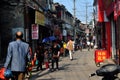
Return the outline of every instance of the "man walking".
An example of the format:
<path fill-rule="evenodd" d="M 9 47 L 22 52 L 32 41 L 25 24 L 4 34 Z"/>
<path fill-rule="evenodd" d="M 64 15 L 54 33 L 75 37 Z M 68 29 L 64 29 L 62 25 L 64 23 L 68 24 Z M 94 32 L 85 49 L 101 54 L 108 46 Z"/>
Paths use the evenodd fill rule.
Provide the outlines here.
<path fill-rule="evenodd" d="M 54 63 L 56 63 L 56 70 L 59 70 L 59 65 L 58 61 L 59 63 L 60 50 L 59 44 L 55 41 L 53 44 L 52 49 L 52 71 L 54 71 Z"/>
<path fill-rule="evenodd" d="M 74 42 L 70 39 L 67 43 L 67 48 L 69 51 L 70 60 L 73 60 L 73 56 L 72 55 L 74 48 Z"/>
<path fill-rule="evenodd" d="M 4 63 L 4 67 L 7 68 L 5 69 L 10 68 L 10 70 L 11 70 L 14 77 L 13 76 L 12 80 L 24 80 L 25 74 L 26 69 L 27 61 L 30 60 L 29 46 L 30 45 L 22 41 L 23 33 L 19 31 L 17 32 L 16 33 L 16 41 L 11 42 L 9 43 L 7 55 L 5 65 Z"/>

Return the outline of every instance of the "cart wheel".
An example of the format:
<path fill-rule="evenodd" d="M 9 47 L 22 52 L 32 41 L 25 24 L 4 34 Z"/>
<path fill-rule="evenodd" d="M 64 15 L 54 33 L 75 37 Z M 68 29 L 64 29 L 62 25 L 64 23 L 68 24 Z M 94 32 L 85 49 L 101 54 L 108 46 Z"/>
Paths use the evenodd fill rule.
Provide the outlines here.
<path fill-rule="evenodd" d="M 100 67 L 100 63 L 96 63 L 96 66 L 99 67 Z"/>

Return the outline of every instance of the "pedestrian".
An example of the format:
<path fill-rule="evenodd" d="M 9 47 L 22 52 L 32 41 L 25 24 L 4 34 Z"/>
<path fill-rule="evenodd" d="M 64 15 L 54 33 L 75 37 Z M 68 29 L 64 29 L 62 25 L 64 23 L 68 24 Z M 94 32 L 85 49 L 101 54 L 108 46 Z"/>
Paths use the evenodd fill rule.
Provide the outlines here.
<path fill-rule="evenodd" d="M 19 32 L 16 32 L 16 41 L 13 41 L 9 43 L 8 48 L 7 54 L 6 61 L 4 65 L 4 66 L 6 69 L 10 68 L 10 71 L 11 69 L 13 75 L 12 80 L 24 80 L 26 71 L 26 66 L 28 61 L 30 61 L 29 45 L 29 44 L 23 41 L 22 42 L 23 34 L 21 31 L 17 31 Z"/>
<path fill-rule="evenodd" d="M 69 51 L 70 60 L 73 60 L 73 54 L 72 56 L 74 49 L 74 43 L 70 38 L 69 41 L 67 43 L 67 48 Z"/>
<path fill-rule="evenodd" d="M 89 52 L 91 46 L 90 44 L 90 41 L 87 41 L 87 46 Z"/>
<path fill-rule="evenodd" d="M 49 63 L 53 62 L 52 61 L 52 48 L 50 48 L 52 47 L 48 48 L 48 51 Z"/>
<path fill-rule="evenodd" d="M 36 68 L 38 72 L 40 67 L 40 70 L 43 70 L 43 67 L 42 66 L 44 62 L 44 48 L 43 44 L 39 44 L 36 49 L 36 57 L 38 61 L 37 68 Z"/>
<path fill-rule="evenodd" d="M 81 39 L 80 41 L 80 48 L 79 46 L 80 51 L 82 51 L 83 45 L 83 43 Z"/>
<path fill-rule="evenodd" d="M 60 50 L 59 44 L 55 41 L 53 42 L 52 51 L 52 71 L 54 71 L 54 63 L 56 63 L 56 70 L 59 70 L 59 65 L 58 61 L 59 63 Z"/>
<path fill-rule="evenodd" d="M 67 45 L 65 41 L 63 44 L 64 52 L 64 54 L 62 55 L 66 56 L 67 54 L 66 50 L 67 46 L 66 48 Z"/>
<path fill-rule="evenodd" d="M 44 62 L 47 70 L 48 68 L 49 70 L 49 58 L 48 51 L 49 50 L 45 49 L 44 56 Z"/>

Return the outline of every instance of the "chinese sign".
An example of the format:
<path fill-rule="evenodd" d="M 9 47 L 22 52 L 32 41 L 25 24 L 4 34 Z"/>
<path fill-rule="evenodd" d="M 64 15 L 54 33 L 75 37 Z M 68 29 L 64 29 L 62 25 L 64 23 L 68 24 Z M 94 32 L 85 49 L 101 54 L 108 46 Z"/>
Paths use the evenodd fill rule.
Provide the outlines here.
<path fill-rule="evenodd" d="M 42 12 L 36 11 L 35 14 L 35 23 L 43 26 L 45 25 L 45 17 Z"/>
<path fill-rule="evenodd" d="M 107 50 L 96 50 L 95 53 L 95 62 L 103 62 L 106 58 L 107 60 Z"/>
<path fill-rule="evenodd" d="M 38 25 L 36 24 L 32 24 L 32 39 L 38 39 Z"/>

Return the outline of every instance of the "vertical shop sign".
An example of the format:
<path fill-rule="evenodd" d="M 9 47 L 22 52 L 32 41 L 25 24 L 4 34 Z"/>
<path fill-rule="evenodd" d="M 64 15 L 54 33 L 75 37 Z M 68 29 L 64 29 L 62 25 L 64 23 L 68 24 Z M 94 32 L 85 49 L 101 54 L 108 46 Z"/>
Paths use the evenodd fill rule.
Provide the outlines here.
<path fill-rule="evenodd" d="M 38 39 L 38 35 L 39 37 L 38 32 L 38 25 L 36 24 L 32 24 L 32 39 Z"/>

